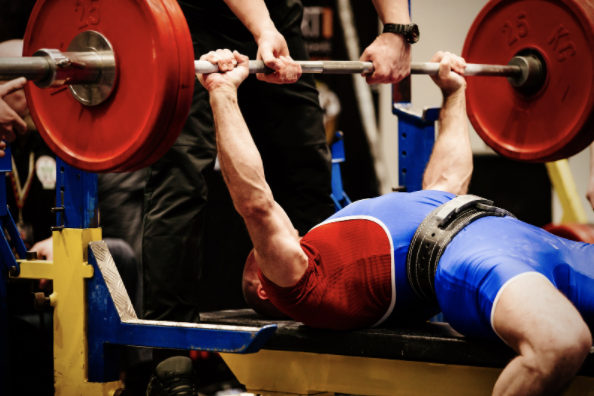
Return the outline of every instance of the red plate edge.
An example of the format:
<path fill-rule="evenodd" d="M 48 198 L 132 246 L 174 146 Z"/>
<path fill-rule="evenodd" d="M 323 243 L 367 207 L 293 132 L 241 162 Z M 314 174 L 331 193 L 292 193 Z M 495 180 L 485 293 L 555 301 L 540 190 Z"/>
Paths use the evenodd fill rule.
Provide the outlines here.
<path fill-rule="evenodd" d="M 176 39 L 180 61 L 180 78 L 178 94 L 175 111 L 172 117 L 168 130 L 163 135 L 160 141 L 151 154 L 134 167 L 125 169 L 120 171 L 135 171 L 151 165 L 163 156 L 171 147 L 177 139 L 186 121 L 190 111 L 193 98 L 195 79 L 194 54 L 192 37 L 185 17 L 176 0 L 162 0 L 172 21 L 175 30 L 177 41 Z"/>

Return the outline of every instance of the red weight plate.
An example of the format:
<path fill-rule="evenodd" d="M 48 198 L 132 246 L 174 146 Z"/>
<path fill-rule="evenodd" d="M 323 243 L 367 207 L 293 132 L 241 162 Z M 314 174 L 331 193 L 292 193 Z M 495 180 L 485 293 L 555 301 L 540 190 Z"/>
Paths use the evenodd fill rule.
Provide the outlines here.
<path fill-rule="evenodd" d="M 174 113 L 169 127 L 167 133 L 162 134 L 162 139 L 149 155 L 146 156 L 144 160 L 134 167 L 125 169 L 128 171 L 141 169 L 150 165 L 163 156 L 175 142 L 188 116 L 190 109 L 193 97 L 195 78 L 194 55 L 192 38 L 185 17 L 176 0 L 162 0 L 171 18 L 176 34 L 176 41 L 180 62 L 180 79 L 178 97 L 175 114 Z"/>
<path fill-rule="evenodd" d="M 94 172 L 106 172 L 125 167 L 133 158 L 159 140 L 158 134 L 166 132 L 175 109 L 179 88 L 179 65 L 177 47 L 170 44 L 175 41 L 175 33 L 168 13 L 159 1 L 111 0 L 92 1 L 88 0 L 59 1 L 38 0 L 33 11 L 25 34 L 24 55 L 29 56 L 39 48 L 53 48 L 65 51 L 72 39 L 83 30 L 94 30 L 104 35 L 113 47 L 116 55 L 118 81 L 109 99 L 97 106 L 91 107 L 85 106 L 74 99 L 68 90 L 63 87 L 43 90 L 29 83 L 25 90 L 33 118 L 45 141 L 55 153 L 67 163 L 82 170 Z"/>
<path fill-rule="evenodd" d="M 521 1 L 495 0 L 488 3 L 476 18 L 465 41 L 463 55 L 469 63 L 507 64 L 512 57 L 524 50 L 535 50 L 543 57 L 547 70 L 547 78 L 542 89 L 531 96 L 525 96 L 512 87 L 505 78 L 483 77 L 468 77 L 467 97 L 469 117 L 474 127 L 483 140 L 498 153 L 516 160 L 535 162 L 552 161 L 576 154 L 594 140 L 594 77 L 592 71 L 594 67 L 594 9 L 591 0 L 525 0 Z"/>
<path fill-rule="evenodd" d="M 551 224 L 546 225 L 542 228 L 554 235 L 567 239 L 580 242 L 584 242 L 594 244 L 594 225 L 590 224 L 567 223 L 561 224 Z"/>

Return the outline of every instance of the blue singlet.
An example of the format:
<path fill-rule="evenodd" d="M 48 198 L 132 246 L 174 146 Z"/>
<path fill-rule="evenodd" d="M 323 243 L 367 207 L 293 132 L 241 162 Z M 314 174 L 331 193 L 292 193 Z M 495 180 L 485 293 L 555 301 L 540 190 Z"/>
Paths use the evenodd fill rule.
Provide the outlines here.
<path fill-rule="evenodd" d="M 522 276 L 540 274 L 550 280 L 576 307 L 588 325 L 594 328 L 594 245 L 570 241 L 553 235 L 541 229 L 512 218 L 487 217 L 477 220 L 463 229 L 449 244 L 440 260 L 435 279 L 435 285 L 439 307 L 425 304 L 417 297 L 409 286 L 406 271 L 406 257 L 410 242 L 418 226 L 433 209 L 454 198 L 453 194 L 437 191 L 428 190 L 411 193 L 395 193 L 372 199 L 355 202 L 331 217 L 327 221 L 343 218 L 373 218 L 387 230 L 393 247 L 395 302 L 394 307 L 387 320 L 391 322 L 412 319 L 427 319 L 441 309 L 447 322 L 455 329 L 465 335 L 486 338 L 497 338 L 492 326 L 492 312 L 499 294 L 509 283 Z"/>

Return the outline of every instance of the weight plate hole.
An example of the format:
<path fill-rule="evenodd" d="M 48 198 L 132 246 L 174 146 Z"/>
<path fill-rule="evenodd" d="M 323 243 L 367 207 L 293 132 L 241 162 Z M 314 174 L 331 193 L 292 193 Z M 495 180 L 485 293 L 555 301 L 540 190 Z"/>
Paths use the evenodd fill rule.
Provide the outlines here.
<path fill-rule="evenodd" d="M 507 79 L 517 92 L 525 96 L 532 96 L 540 92 L 546 81 L 547 73 L 547 66 L 544 58 L 538 50 L 529 48 L 527 48 L 518 52 L 515 56 L 509 63 L 511 65 L 516 65 L 520 67 L 522 71 L 521 75 L 513 78 L 511 77 Z"/>

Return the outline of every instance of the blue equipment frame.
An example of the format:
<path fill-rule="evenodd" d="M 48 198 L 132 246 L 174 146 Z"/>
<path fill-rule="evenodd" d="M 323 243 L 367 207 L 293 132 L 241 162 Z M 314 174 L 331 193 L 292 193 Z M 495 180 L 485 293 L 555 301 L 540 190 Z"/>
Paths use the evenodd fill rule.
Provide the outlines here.
<path fill-rule="evenodd" d="M 7 289 L 7 281 L 10 271 L 17 274 L 20 273 L 20 267 L 13 254 L 12 250 L 4 233 L 5 228 L 8 230 L 12 240 L 16 241 L 19 257 L 25 257 L 26 251 L 24 244 L 18 235 L 18 231 L 7 206 L 6 189 L 6 173 L 12 171 L 11 152 L 10 147 L 7 146 L 4 157 L 0 158 L 0 231 L 2 234 L 0 238 L 0 383 L 4 389 L 10 389 L 11 383 L 9 356 L 9 343 L 10 337 L 8 325 L 9 316 L 8 312 Z M 17 238 L 13 238 L 16 231 Z"/>
<path fill-rule="evenodd" d="M 99 268 L 97 258 L 89 245 L 89 264 L 94 267 L 94 276 L 87 280 L 87 297 L 88 307 L 87 338 L 89 351 L 88 364 L 88 381 L 103 383 L 117 381 L 119 377 L 119 354 L 118 345 L 124 345 L 196 350 L 242 354 L 258 352 L 277 329 L 276 325 L 252 328 L 223 325 L 195 324 L 182 324 L 136 320 L 126 322 L 119 316 L 113 296 L 107 286 L 104 273 Z M 26 259 L 27 251 L 7 207 L 5 173 L 12 171 L 10 149 L 8 148 L 0 162 L 0 237 L 0 381 L 2 388 L 10 390 L 9 334 L 8 321 L 7 282 L 9 275 L 16 276 L 20 273 L 20 267 L 4 234 L 6 228 L 19 259 Z M 53 231 L 59 231 L 65 228 L 98 228 L 98 176 L 73 168 L 57 157 L 56 209 L 57 225 Z"/>
<path fill-rule="evenodd" d="M 414 111 L 410 103 L 395 102 L 393 105 L 393 112 L 398 118 L 398 150 L 399 184 L 403 191 L 410 192 L 418 191 L 422 189 L 422 182 L 425 169 L 430 157 L 435 141 L 435 122 L 439 117 L 440 107 L 425 108 L 421 114 Z"/>
<path fill-rule="evenodd" d="M 89 247 L 89 264 L 94 267 L 95 276 L 87 280 L 88 324 L 87 336 L 89 351 L 88 365 L 89 369 L 88 374 L 89 382 L 111 382 L 119 379 L 119 351 L 116 345 L 142 346 L 146 347 L 202 350 L 232 353 L 257 353 L 277 328 L 275 324 L 252 330 L 247 330 L 239 328 L 231 330 L 226 326 L 202 325 L 198 324 L 191 327 L 168 325 L 151 325 L 138 320 L 138 323 L 126 323 L 122 321 L 117 312 L 113 297 L 109 291 L 93 250 Z M 67 228 L 89 228 L 98 227 L 98 176 L 72 167 L 58 159 L 57 164 L 59 171 L 56 188 L 57 198 L 63 204 L 63 213 L 57 213 L 57 223 Z"/>
<path fill-rule="evenodd" d="M 331 145 L 332 163 L 331 185 L 332 189 L 331 197 L 335 206 L 335 211 L 338 211 L 350 204 L 351 201 L 343 189 L 340 163 L 345 162 L 345 154 L 343 136 L 343 132 L 335 132 L 335 142 Z"/>

